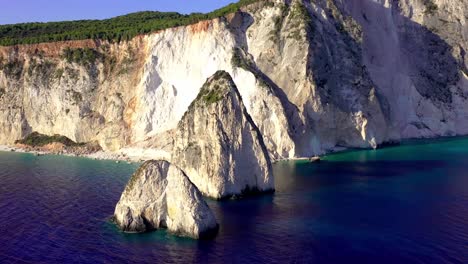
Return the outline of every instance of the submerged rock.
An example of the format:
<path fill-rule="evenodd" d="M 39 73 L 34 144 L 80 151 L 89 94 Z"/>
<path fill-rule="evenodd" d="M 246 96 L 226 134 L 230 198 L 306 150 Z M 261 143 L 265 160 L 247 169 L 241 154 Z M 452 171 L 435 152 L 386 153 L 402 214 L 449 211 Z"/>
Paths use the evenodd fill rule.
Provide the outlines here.
<path fill-rule="evenodd" d="M 203 86 L 198 96 L 189 108 L 178 125 L 173 154 L 173 162 L 185 171 L 190 179 L 200 190 L 203 194 L 217 199 L 244 194 L 248 192 L 271 191 L 274 187 L 271 162 L 261 134 L 247 111 L 237 88 L 229 74 L 223 71 L 218 71 Z"/>
<path fill-rule="evenodd" d="M 166 161 L 148 161 L 143 164 L 131 178 L 127 185 L 115 210 L 115 221 L 122 230 L 128 232 L 143 232 L 161 228 L 166 228 L 171 232 L 182 236 L 186 236 L 194 238 L 207 238 L 213 236 L 217 233 L 218 225 L 211 210 L 203 199 L 201 194 L 188 178 L 183 171 Z"/>

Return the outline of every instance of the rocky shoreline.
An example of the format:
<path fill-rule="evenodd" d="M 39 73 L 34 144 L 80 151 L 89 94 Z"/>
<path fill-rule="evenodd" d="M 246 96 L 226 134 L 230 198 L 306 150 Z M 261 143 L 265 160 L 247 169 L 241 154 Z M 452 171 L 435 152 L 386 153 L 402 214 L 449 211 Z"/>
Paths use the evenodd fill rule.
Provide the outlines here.
<path fill-rule="evenodd" d="M 120 162 L 124 162 L 137 163 L 149 160 L 149 158 L 141 157 L 130 157 L 123 153 L 114 153 L 103 151 L 99 151 L 91 153 L 83 153 L 64 151 L 48 151 L 43 149 L 35 148 L 24 146 L 17 145 L 13 146 L 5 145 L 0 145 L 0 152 L 12 152 L 25 153 L 32 154 L 37 156 L 48 155 L 58 155 L 72 157 L 79 157 L 92 159 L 97 160 L 108 160 Z"/>
<path fill-rule="evenodd" d="M 35 149 L 30 147 L 26 148 L 18 146 L 0 145 L 0 152 L 14 152 L 32 154 L 37 156 L 48 155 L 57 155 L 71 157 L 76 157 L 87 158 L 97 160 L 107 160 L 121 162 L 139 163 L 155 159 L 150 157 L 146 154 L 141 155 L 137 152 L 145 153 L 143 149 L 134 150 L 134 153 L 128 154 L 130 151 L 128 150 L 123 153 L 117 153 L 102 151 L 91 153 L 58 152 L 48 151 Z M 273 164 L 277 162 L 288 161 L 294 161 L 309 160 L 311 157 L 301 157 L 297 158 L 285 159 L 280 159 L 272 162 Z M 337 153 L 348 149 L 340 149 L 329 153 Z"/>

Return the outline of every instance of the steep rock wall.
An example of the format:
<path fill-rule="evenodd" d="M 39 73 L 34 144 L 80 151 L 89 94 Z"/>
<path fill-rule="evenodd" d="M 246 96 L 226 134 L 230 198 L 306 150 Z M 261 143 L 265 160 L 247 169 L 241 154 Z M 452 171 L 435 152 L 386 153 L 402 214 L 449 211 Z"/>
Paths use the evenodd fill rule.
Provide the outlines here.
<path fill-rule="evenodd" d="M 343 8 L 362 26 L 364 33 L 363 41 L 364 61 L 379 92 L 386 99 L 388 106 L 387 117 L 391 122 L 393 135 L 397 138 L 429 137 L 463 135 L 468 132 L 467 112 L 468 106 L 466 99 L 467 91 L 467 73 L 466 52 L 468 40 L 468 28 L 467 23 L 468 1 L 423 0 L 405 1 L 371 1 L 350 1 L 343 4 Z"/>
<path fill-rule="evenodd" d="M 230 16 L 183 27 L 173 28 L 117 44 L 89 41 L 67 42 L 0 48 L 0 143 L 10 144 L 34 130 L 44 134 L 62 134 L 76 141 L 97 141 L 108 151 L 138 152 L 142 149 L 154 149 L 154 155 L 170 156 L 174 130 L 206 79 L 219 70 L 227 71 L 236 83 L 248 112 L 259 129 L 272 159 L 312 155 L 349 147 L 374 147 L 384 142 L 411 138 L 462 135 L 468 134 L 467 96 L 468 78 L 466 51 L 468 31 L 466 23 L 468 1 L 430 0 L 271 0 L 253 4 Z M 67 48 L 91 48 L 103 56 L 85 65 L 65 60 L 61 54 Z"/>
<path fill-rule="evenodd" d="M 130 232 L 146 232 L 155 229 L 166 228 L 173 233 L 198 239 L 199 238 L 211 237 L 217 233 L 218 225 L 214 216 L 211 210 L 204 200 L 199 190 L 179 168 L 165 161 L 156 161 L 152 160 L 144 163 L 132 176 L 127 185 L 115 209 L 114 220 L 123 231 Z"/>
<path fill-rule="evenodd" d="M 204 195 L 217 199 L 230 197 L 234 195 L 247 194 L 251 192 L 274 191 L 274 184 L 271 161 L 259 130 L 246 110 L 239 92 L 230 75 L 224 71 L 218 71 L 204 84 L 200 92 L 178 124 L 172 160 L 181 168 Z"/>
<path fill-rule="evenodd" d="M 21 138 L 33 131 L 51 135 L 56 134 L 64 135 L 78 142 L 98 141 L 106 150 L 116 150 L 130 142 L 129 128 L 134 109 L 135 85 L 140 78 L 146 47 L 143 38 L 136 38 L 131 42 L 119 44 L 111 44 L 103 42 L 83 41 L 43 44 L 0 48 L 0 89 L 4 92 L 0 99 L 1 104 L 0 117 L 0 143 L 13 143 L 15 139 Z M 69 61 L 63 57 L 64 50 L 68 48 L 79 53 L 73 61 Z M 93 58 L 78 60 L 84 50 L 93 51 Z"/>

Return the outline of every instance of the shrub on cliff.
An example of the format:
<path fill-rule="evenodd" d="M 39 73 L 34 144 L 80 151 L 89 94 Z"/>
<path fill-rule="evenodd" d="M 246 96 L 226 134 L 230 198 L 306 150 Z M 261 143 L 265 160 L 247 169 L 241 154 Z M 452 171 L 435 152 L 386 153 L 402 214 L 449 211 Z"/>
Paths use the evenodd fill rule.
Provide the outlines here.
<path fill-rule="evenodd" d="M 435 13 L 438 9 L 438 5 L 432 0 L 426 0 L 422 3 L 425 5 L 425 9 L 424 13 L 427 15 L 434 15 Z"/>
<path fill-rule="evenodd" d="M 83 48 L 85 49 L 80 48 L 76 49 L 66 48 L 63 52 L 62 57 L 68 61 L 66 62 L 73 63 L 71 62 L 76 63 L 82 65 L 88 65 L 94 63 L 97 59 L 102 57 L 100 53 L 93 49 L 87 48 Z"/>
<path fill-rule="evenodd" d="M 49 136 L 41 134 L 37 132 L 33 132 L 25 138 L 24 139 L 15 141 L 15 144 L 22 144 L 27 145 L 33 147 L 40 147 L 53 143 L 61 143 L 66 146 L 72 147 L 73 146 L 81 146 L 84 144 L 82 143 L 77 143 L 73 141 L 67 137 L 61 135 L 57 135 Z"/>
<path fill-rule="evenodd" d="M 12 78 L 16 79 L 20 79 L 23 71 L 23 61 L 20 61 L 16 59 L 15 60 L 7 61 L 2 59 L 0 63 L 0 71 L 3 71 L 6 76 Z"/>

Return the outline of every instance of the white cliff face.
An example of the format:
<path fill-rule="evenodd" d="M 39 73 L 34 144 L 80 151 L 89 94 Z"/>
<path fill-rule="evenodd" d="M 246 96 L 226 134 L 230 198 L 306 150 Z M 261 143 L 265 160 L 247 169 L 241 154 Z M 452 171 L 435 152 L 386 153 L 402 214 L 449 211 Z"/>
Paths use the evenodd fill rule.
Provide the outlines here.
<path fill-rule="evenodd" d="M 290 136 L 287 127 L 280 125 L 286 123 L 286 116 L 278 98 L 271 92 L 269 87 L 264 87 L 261 80 L 249 71 L 232 65 L 233 50 L 239 46 L 238 40 L 240 32 L 232 31 L 234 25 L 241 32 L 246 25 L 243 16 L 238 17 L 234 16 L 231 23 L 223 19 L 218 19 L 208 22 L 202 22 L 190 27 L 181 27 L 150 36 L 148 40 L 151 50 L 144 69 L 143 78 L 138 88 L 138 104 L 136 114 L 134 118 L 134 140 L 138 142 L 168 130 L 174 129 L 188 107 L 198 94 L 200 88 L 207 78 L 219 70 L 225 70 L 232 75 L 242 94 L 247 108 L 265 136 L 266 143 L 273 158 L 290 158 L 295 156 L 295 145 Z"/>
<path fill-rule="evenodd" d="M 189 108 L 178 125 L 174 147 L 172 161 L 185 171 L 190 179 L 200 190 L 205 195 L 217 199 L 260 191 L 271 191 L 274 187 L 271 162 L 260 132 L 253 122 L 242 102 L 242 99 L 233 81 L 227 72 L 219 71 L 206 82 L 195 100 Z"/>
<path fill-rule="evenodd" d="M 468 29 L 466 18 L 468 7 L 468 1 L 429 0 L 425 1 L 371 1 L 349 1 L 343 6 L 361 26 L 364 32 L 363 45 L 364 61 L 381 96 L 387 101 L 388 109 L 387 116 L 391 125 L 389 130 L 395 138 L 413 138 L 463 135 L 468 132 L 467 119 L 467 68 L 466 51 L 468 47 Z"/>
<path fill-rule="evenodd" d="M 340 13 L 335 10 L 334 1 L 293 1 L 289 3 L 277 0 L 274 5 L 252 15 L 254 22 L 247 31 L 248 52 L 251 53 L 259 70 L 271 79 L 278 87 L 282 94 L 283 105 L 288 115 L 289 125 L 295 133 L 293 137 L 297 147 L 295 156 L 308 156 L 333 150 L 336 146 L 351 147 L 375 147 L 386 139 L 386 125 L 379 101 L 376 97 L 374 87 L 366 71 L 362 66 L 361 53 L 359 42 L 359 32 L 355 32 L 354 24 L 350 21 L 345 21 Z M 257 42 L 260 38 L 264 42 Z"/>
<path fill-rule="evenodd" d="M 225 23 L 216 20 L 212 22 L 204 22 L 191 27 L 182 27 L 169 30 L 150 36 L 148 40 L 151 50 L 146 63 L 143 78 L 138 88 L 139 93 L 138 110 L 135 119 L 134 134 L 137 141 L 143 140 L 147 137 L 174 128 L 192 101 L 196 96 L 205 79 L 229 63 L 229 53 L 234 45 L 231 34 L 226 34 L 227 30 Z"/>
<path fill-rule="evenodd" d="M 148 161 L 142 165 L 132 177 L 127 185 L 115 210 L 115 221 L 123 231 L 130 232 L 142 232 L 160 228 L 166 228 L 173 233 L 198 239 L 212 236 L 216 234 L 218 226 L 211 210 L 203 199 L 201 194 L 188 178 L 183 171 L 166 161 Z"/>
<path fill-rule="evenodd" d="M 238 88 L 247 111 L 260 131 L 272 160 L 325 153 L 342 147 L 373 148 L 385 142 L 411 138 L 468 135 L 468 61 L 466 57 L 468 32 L 466 21 L 468 1 L 434 0 L 376 0 L 344 1 L 270 0 L 253 4 L 228 17 L 161 31 L 118 44 L 84 41 L 0 48 L 0 143 L 10 144 L 35 130 L 43 134 L 62 134 L 76 141 L 98 141 L 106 151 L 120 151 L 133 155 L 143 154 L 167 158 L 171 156 L 173 140 L 171 134 L 198 93 L 205 80 L 219 70 L 228 71 Z M 66 47 L 79 48 L 90 47 L 105 55 L 88 66 L 67 62 L 60 55 Z"/>
<path fill-rule="evenodd" d="M 117 150 L 129 143 L 128 129 L 133 110 L 132 101 L 136 80 L 140 74 L 145 50 L 145 42 L 140 38 L 136 38 L 130 42 L 118 45 L 103 42 L 81 41 L 58 43 L 51 43 L 14 47 L 0 47 L 0 89 L 6 91 L 1 98 L 0 122 L 6 122 L 0 128 L 0 143 L 11 144 L 15 141 L 34 131 L 49 135 L 58 134 L 64 135 L 77 142 L 83 142 L 98 141 L 103 148 L 109 151 Z M 91 62 L 69 62 L 62 56 L 66 47 L 74 50 L 83 49 L 92 49 L 96 54 L 96 59 Z"/>

